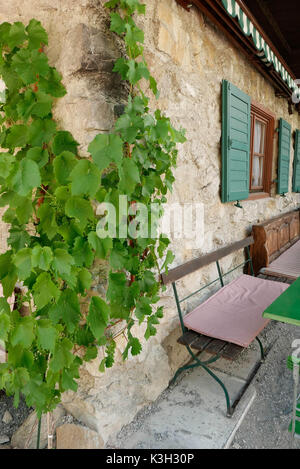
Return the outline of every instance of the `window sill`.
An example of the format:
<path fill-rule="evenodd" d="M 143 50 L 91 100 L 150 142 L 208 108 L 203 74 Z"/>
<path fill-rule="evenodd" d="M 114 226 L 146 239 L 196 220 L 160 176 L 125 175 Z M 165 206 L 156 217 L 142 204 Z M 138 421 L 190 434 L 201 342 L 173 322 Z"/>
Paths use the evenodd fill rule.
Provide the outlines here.
<path fill-rule="evenodd" d="M 264 192 L 259 192 L 255 193 L 250 193 L 250 194 L 247 200 L 251 201 L 252 200 L 256 200 L 265 198 L 269 198 L 271 197 L 270 193 Z"/>

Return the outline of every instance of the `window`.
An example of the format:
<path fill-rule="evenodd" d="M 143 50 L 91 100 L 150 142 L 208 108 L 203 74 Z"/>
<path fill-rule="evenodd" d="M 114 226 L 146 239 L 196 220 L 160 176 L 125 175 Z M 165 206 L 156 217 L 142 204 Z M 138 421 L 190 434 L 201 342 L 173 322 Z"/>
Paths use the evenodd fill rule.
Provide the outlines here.
<path fill-rule="evenodd" d="M 222 172 L 221 199 L 223 203 L 237 201 L 257 199 L 271 196 L 273 148 L 275 124 L 275 116 L 260 105 L 252 101 L 251 97 L 227 80 L 223 80 L 222 87 Z M 287 191 L 281 183 L 289 175 L 287 158 L 289 158 L 289 124 L 282 120 L 279 131 L 279 155 L 278 184 L 282 193 Z"/>
<path fill-rule="evenodd" d="M 259 105 L 251 103 L 251 134 L 250 157 L 250 180 L 249 184 L 250 194 L 249 199 L 269 195 L 271 187 L 272 167 L 273 148 L 274 128 L 275 121 L 274 116 Z"/>

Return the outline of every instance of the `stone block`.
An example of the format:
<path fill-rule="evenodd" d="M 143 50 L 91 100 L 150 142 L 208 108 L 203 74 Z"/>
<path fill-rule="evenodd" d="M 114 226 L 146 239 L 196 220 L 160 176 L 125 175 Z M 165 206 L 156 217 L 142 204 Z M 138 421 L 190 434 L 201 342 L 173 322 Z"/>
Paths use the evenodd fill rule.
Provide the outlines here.
<path fill-rule="evenodd" d="M 103 448 L 104 444 L 103 440 L 100 435 L 96 432 L 85 427 L 78 425 L 72 424 L 65 424 L 56 428 L 56 449 L 99 449 Z"/>
<path fill-rule="evenodd" d="M 32 412 L 22 425 L 18 429 L 13 435 L 11 440 L 11 444 L 13 448 L 24 449 L 35 449 L 36 447 L 37 440 L 38 420 L 35 412 Z M 40 447 L 41 449 L 46 447 L 48 442 L 48 437 L 47 420 L 46 415 L 43 415 L 41 425 Z M 53 422 L 54 429 L 63 422 L 62 420 L 66 413 L 62 405 L 58 405 L 52 414 Z"/>

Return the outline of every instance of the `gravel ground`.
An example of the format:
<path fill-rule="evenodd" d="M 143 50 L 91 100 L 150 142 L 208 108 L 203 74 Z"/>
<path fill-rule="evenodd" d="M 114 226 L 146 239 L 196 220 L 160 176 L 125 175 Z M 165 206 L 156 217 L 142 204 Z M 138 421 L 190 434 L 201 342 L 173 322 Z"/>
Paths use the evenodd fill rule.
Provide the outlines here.
<path fill-rule="evenodd" d="M 13 398 L 7 396 L 0 390 L 0 440 L 6 436 L 10 439 L 13 434 L 23 422 L 27 417 L 31 411 L 26 405 L 23 400 L 21 400 L 18 409 L 14 408 L 13 403 Z M 8 416 L 8 412 L 12 419 L 8 424 L 3 421 L 4 415 Z"/>
<path fill-rule="evenodd" d="M 262 365 L 252 383 L 255 387 L 257 392 L 256 398 L 247 415 L 236 434 L 231 446 L 231 449 L 300 449 L 300 440 L 291 441 L 290 434 L 287 430 L 290 422 L 292 413 L 293 385 L 292 372 L 287 368 L 286 363 L 287 357 L 292 351 L 292 342 L 296 339 L 300 339 L 300 328 L 295 326 L 278 324 L 278 338 L 269 353 L 264 364 Z"/>

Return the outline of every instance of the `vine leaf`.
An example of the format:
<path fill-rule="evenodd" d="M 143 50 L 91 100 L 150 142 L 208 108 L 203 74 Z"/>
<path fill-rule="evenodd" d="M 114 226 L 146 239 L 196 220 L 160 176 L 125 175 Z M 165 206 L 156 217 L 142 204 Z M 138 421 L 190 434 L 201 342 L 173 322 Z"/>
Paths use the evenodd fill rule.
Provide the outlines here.
<path fill-rule="evenodd" d="M 57 301 L 60 295 L 60 292 L 57 286 L 52 282 L 50 274 L 45 272 L 39 275 L 33 287 L 33 295 L 36 306 L 38 310 L 42 309 L 44 307 L 54 300 Z"/>
<path fill-rule="evenodd" d="M 58 132 L 57 132 L 53 140 L 52 149 L 54 154 L 56 155 L 60 155 L 63 151 L 67 151 L 76 154 L 77 152 L 78 142 L 75 141 L 71 133 L 67 131 L 60 131 Z"/>
<path fill-rule="evenodd" d="M 92 332 L 97 340 L 99 340 L 104 336 L 104 332 L 106 327 L 108 323 L 109 313 L 109 308 L 105 301 L 99 297 L 93 296 L 91 299 L 88 316 L 87 317 L 87 322 L 89 325 Z"/>
<path fill-rule="evenodd" d="M 51 248 L 47 246 L 43 247 L 38 245 L 32 249 L 32 267 L 35 268 L 37 267 L 42 270 L 48 271 L 50 267 L 51 262 L 53 258 L 53 254 Z"/>
<path fill-rule="evenodd" d="M 52 352 L 54 352 L 56 342 L 58 338 L 58 330 L 54 327 L 53 326 L 51 321 L 47 319 L 40 319 L 37 323 L 37 339 L 39 347 L 40 347 L 45 350 Z"/>
<path fill-rule="evenodd" d="M 89 145 L 88 150 L 91 154 L 94 161 L 100 170 L 107 168 L 109 164 L 113 162 L 119 165 L 122 160 L 123 156 L 123 143 L 121 139 L 118 135 L 110 134 L 98 134 L 94 139 Z"/>
<path fill-rule="evenodd" d="M 47 34 L 45 30 L 42 26 L 40 22 L 34 19 L 31 19 L 27 27 L 26 26 L 26 30 L 28 34 L 29 43 L 28 45 L 30 49 L 35 49 L 41 47 L 41 44 L 48 45 L 48 38 Z"/>
<path fill-rule="evenodd" d="M 67 216 L 72 217 L 78 220 L 79 226 L 83 229 L 85 228 L 88 221 L 94 218 L 94 213 L 90 202 L 78 196 L 73 196 L 68 199 L 65 208 L 65 212 Z"/>
<path fill-rule="evenodd" d="M 72 171 L 70 175 L 71 185 L 71 189 L 72 195 L 88 195 L 94 197 L 99 187 L 101 180 L 101 174 L 98 168 L 94 164 L 87 160 L 80 160 L 76 165 Z"/>
<path fill-rule="evenodd" d="M 30 347 L 35 337 L 34 331 L 35 323 L 34 319 L 30 317 L 23 317 L 25 318 L 20 317 L 17 321 L 16 325 L 11 334 L 10 342 L 13 347 L 20 345 L 26 348 Z"/>
<path fill-rule="evenodd" d="M 63 185 L 68 183 L 70 180 L 70 175 L 73 169 L 76 165 L 77 161 L 74 155 L 74 154 L 69 151 L 63 151 L 62 153 L 53 160 L 54 172 L 58 183 Z"/>
<path fill-rule="evenodd" d="M 131 159 L 127 158 L 123 160 L 120 170 L 120 179 L 119 188 L 120 192 L 126 194 L 130 195 L 134 190 L 137 184 L 140 183 L 140 177 L 139 170 L 135 162 Z"/>
<path fill-rule="evenodd" d="M 65 289 L 61 294 L 57 304 L 53 305 L 50 310 L 49 315 L 50 319 L 55 323 L 58 323 L 61 319 L 66 325 L 67 329 L 70 333 L 74 332 L 79 320 L 80 316 L 80 307 L 77 295 L 74 291 L 70 289 Z"/>

